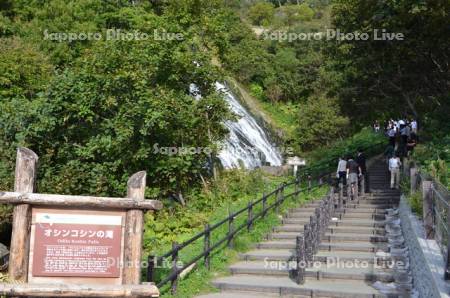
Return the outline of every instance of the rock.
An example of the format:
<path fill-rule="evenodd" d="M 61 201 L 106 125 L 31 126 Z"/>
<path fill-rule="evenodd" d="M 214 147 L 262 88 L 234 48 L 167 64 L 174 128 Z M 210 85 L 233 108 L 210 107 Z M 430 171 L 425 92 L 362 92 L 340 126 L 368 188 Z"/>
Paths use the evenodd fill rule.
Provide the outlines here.
<path fill-rule="evenodd" d="M 0 271 L 1 271 L 5 270 L 8 266 L 9 255 L 9 251 L 6 246 L 0 243 Z"/>

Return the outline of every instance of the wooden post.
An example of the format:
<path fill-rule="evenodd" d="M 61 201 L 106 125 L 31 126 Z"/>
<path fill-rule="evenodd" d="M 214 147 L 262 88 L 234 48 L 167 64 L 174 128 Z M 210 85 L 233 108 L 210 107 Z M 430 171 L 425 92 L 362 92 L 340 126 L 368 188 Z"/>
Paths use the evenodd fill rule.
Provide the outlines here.
<path fill-rule="evenodd" d="M 210 270 L 210 251 L 209 253 L 210 245 L 210 233 L 211 233 L 210 229 L 209 224 L 207 224 L 205 225 L 204 242 L 204 250 L 205 254 L 204 258 L 205 266 L 207 269 L 208 270 Z"/>
<path fill-rule="evenodd" d="M 139 265 L 141 263 L 143 230 L 144 226 L 143 221 L 143 216 L 144 214 L 142 210 L 128 210 L 126 214 L 125 227 L 124 250 L 124 264 L 126 264 L 123 268 L 123 284 L 140 284 L 140 275 L 141 269 Z M 129 179 L 127 185 L 127 197 L 132 198 L 137 201 L 145 200 L 146 175 L 146 171 L 141 171 L 132 175 Z"/>
<path fill-rule="evenodd" d="M 422 181 L 422 187 L 423 209 L 423 219 L 426 236 L 427 239 L 433 239 L 434 237 L 433 224 L 433 208 L 432 203 L 431 188 L 432 182 L 430 181 Z"/>
<path fill-rule="evenodd" d="M 248 213 L 247 226 L 247 230 L 250 231 L 252 227 L 253 221 L 253 201 L 250 201 L 248 204 Z"/>
<path fill-rule="evenodd" d="M 410 190 L 411 194 L 415 192 L 417 189 L 417 168 L 413 167 L 411 168 L 410 169 Z"/>
<path fill-rule="evenodd" d="M 30 239 L 31 219 L 31 206 L 28 204 L 19 204 L 14 207 L 13 220 L 13 227 L 10 247 L 9 268 L 9 278 L 14 281 L 19 281 L 23 282 L 27 281 Z M 35 183 L 37 168 L 38 156 L 31 150 L 23 147 L 17 148 L 14 191 L 26 193 L 31 193 L 35 191 Z"/>
<path fill-rule="evenodd" d="M 305 241 L 304 236 L 301 235 L 296 237 L 296 266 L 297 264 L 296 273 L 296 283 L 299 284 L 304 284 L 305 266 Z"/>
<path fill-rule="evenodd" d="M 308 177 L 308 192 L 311 191 L 312 184 L 311 180 L 311 176 L 309 174 Z"/>
<path fill-rule="evenodd" d="M 228 246 L 229 248 L 233 248 L 234 228 L 234 218 L 231 211 L 229 211 L 228 231 Z"/>
<path fill-rule="evenodd" d="M 296 178 L 295 183 L 295 200 L 297 201 L 299 197 L 299 185 L 300 183 L 299 178 Z"/>
<path fill-rule="evenodd" d="M 174 294 L 175 294 L 177 290 L 178 272 L 177 264 L 178 262 L 178 244 L 177 242 L 173 242 L 172 245 L 172 249 L 174 250 L 172 256 L 172 263 L 171 274 L 175 274 L 171 281 L 171 293 Z"/>

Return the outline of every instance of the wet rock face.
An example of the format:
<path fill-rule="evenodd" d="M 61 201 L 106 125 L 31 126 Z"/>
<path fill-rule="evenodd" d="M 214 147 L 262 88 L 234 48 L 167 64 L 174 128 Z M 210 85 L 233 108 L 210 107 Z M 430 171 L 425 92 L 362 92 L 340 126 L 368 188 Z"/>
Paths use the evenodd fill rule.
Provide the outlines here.
<path fill-rule="evenodd" d="M 4 270 L 7 268 L 8 264 L 9 255 L 9 251 L 6 246 L 0 243 L 0 271 Z"/>

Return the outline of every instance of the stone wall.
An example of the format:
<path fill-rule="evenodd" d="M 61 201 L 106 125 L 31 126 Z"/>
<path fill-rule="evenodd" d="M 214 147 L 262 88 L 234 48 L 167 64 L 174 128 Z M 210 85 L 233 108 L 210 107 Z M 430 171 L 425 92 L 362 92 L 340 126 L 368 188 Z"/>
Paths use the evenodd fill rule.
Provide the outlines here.
<path fill-rule="evenodd" d="M 409 257 L 414 287 L 419 293 L 420 297 L 426 298 L 443 297 L 449 297 L 450 284 L 443 279 L 444 273 L 444 259 L 435 240 L 429 240 L 425 239 L 425 232 L 421 223 L 416 216 L 412 214 L 411 209 L 404 195 L 402 195 L 400 202 L 399 210 L 403 234 L 407 245 L 409 249 Z"/>

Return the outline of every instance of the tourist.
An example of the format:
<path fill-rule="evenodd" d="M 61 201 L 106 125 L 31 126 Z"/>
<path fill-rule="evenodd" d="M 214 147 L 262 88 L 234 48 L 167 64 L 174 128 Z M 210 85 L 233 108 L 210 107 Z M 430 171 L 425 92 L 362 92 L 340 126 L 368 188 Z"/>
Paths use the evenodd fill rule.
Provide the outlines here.
<path fill-rule="evenodd" d="M 351 157 L 350 157 L 347 162 L 347 176 L 348 182 L 350 186 L 350 191 L 352 195 L 352 199 L 358 196 L 358 175 L 361 175 L 361 169 L 356 161 Z"/>
<path fill-rule="evenodd" d="M 400 141 L 400 145 L 399 149 L 401 156 L 402 157 L 406 156 L 406 148 L 408 137 L 409 133 L 410 135 L 409 125 L 408 127 L 405 123 L 401 124 L 400 134 L 401 138 Z"/>
<path fill-rule="evenodd" d="M 413 150 L 417 143 L 416 136 L 414 133 L 411 133 L 411 135 L 408 139 L 406 147 L 407 152 L 407 156 L 410 156 L 412 154 Z"/>
<path fill-rule="evenodd" d="M 391 180 L 390 184 L 391 188 L 392 189 L 396 188 L 397 190 L 399 187 L 400 173 L 400 169 L 401 163 L 400 159 L 397 154 L 397 156 L 390 157 L 389 164 L 389 170 L 391 174 Z"/>
<path fill-rule="evenodd" d="M 389 138 L 389 144 L 391 144 L 395 149 L 396 137 L 396 130 L 394 126 L 392 126 L 388 131 L 387 133 Z"/>
<path fill-rule="evenodd" d="M 339 159 L 336 176 L 338 179 L 338 184 L 341 188 L 340 184 L 345 185 L 347 184 L 346 180 L 346 176 L 347 162 L 344 157 L 340 157 Z"/>
<path fill-rule="evenodd" d="M 379 120 L 375 120 L 373 127 L 374 130 L 377 134 L 380 130 L 380 125 L 378 121 Z"/>
<path fill-rule="evenodd" d="M 411 122 L 411 129 L 414 134 L 417 134 L 418 126 L 417 122 L 414 118 Z"/>
<path fill-rule="evenodd" d="M 369 186 L 368 174 L 366 168 L 366 158 L 363 152 L 362 153 L 362 149 L 358 149 L 357 158 L 356 156 L 356 161 L 360 169 L 360 173 L 365 176 L 363 176 L 363 177 L 365 184 L 365 192 L 368 192 Z"/>

